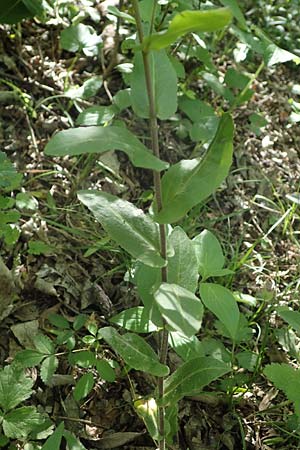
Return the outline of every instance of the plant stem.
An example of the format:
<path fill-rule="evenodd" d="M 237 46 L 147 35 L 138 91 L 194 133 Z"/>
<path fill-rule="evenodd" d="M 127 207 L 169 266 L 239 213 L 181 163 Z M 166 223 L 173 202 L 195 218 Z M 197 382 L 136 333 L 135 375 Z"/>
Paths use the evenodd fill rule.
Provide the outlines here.
<path fill-rule="evenodd" d="M 158 131 L 157 115 L 156 111 L 155 96 L 153 89 L 153 82 L 151 74 L 150 57 L 149 52 L 142 51 L 144 69 L 149 106 L 149 125 L 151 140 L 152 151 L 157 158 L 160 158 L 159 140 Z M 159 351 L 160 363 L 166 364 L 168 345 L 168 332 L 165 327 L 164 327 L 159 336 Z M 153 171 L 155 197 L 158 211 L 162 209 L 162 193 L 160 172 Z M 159 431 L 160 437 L 159 446 L 159 450 L 165 450 L 165 421 L 164 419 L 165 411 L 164 407 L 159 406 L 158 414 L 159 416 Z M 134 9 L 138 36 L 141 44 L 144 38 L 141 18 L 139 10 L 138 0 L 133 0 L 133 7 Z M 159 224 L 161 256 L 166 260 L 167 258 L 167 251 L 166 230 L 165 225 Z M 158 400 L 162 399 L 164 395 L 164 377 L 159 377 L 157 382 L 158 386 Z M 167 267 L 163 267 L 161 270 L 161 278 L 162 282 L 167 282 Z"/>

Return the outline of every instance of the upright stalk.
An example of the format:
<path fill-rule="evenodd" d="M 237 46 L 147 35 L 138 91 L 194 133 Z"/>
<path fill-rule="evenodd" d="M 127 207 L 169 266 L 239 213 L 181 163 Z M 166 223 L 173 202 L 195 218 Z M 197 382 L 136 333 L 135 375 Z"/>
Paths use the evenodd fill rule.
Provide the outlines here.
<path fill-rule="evenodd" d="M 142 51 L 144 69 L 149 106 L 149 127 L 151 139 L 151 143 L 152 151 L 157 158 L 160 158 L 159 141 L 158 132 L 157 115 L 155 99 L 155 95 L 153 89 L 153 82 L 151 74 L 150 56 L 148 51 Z M 166 364 L 168 345 L 168 332 L 165 327 L 164 327 L 159 336 L 159 349 L 160 363 Z M 158 211 L 162 210 L 162 200 L 161 177 L 159 172 L 153 170 L 155 197 Z M 159 444 L 159 450 L 165 450 L 165 421 L 164 419 L 165 411 L 164 407 L 159 406 L 158 414 L 159 416 L 159 433 L 161 437 Z M 133 6 L 135 15 L 138 37 L 141 44 L 144 37 L 142 26 L 142 22 L 139 9 L 138 0 L 133 0 Z M 159 223 L 160 243 L 161 255 L 166 261 L 167 257 L 167 252 L 166 229 L 165 225 Z M 159 377 L 157 382 L 158 384 L 158 400 L 162 399 L 164 395 L 164 377 Z M 166 266 L 161 269 L 161 282 L 167 282 L 167 268 Z"/>

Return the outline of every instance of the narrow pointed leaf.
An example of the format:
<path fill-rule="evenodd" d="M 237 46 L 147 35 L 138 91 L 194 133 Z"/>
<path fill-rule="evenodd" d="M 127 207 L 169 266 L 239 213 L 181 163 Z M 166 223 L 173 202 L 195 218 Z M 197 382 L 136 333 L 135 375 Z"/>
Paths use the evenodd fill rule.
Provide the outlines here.
<path fill-rule="evenodd" d="M 220 1 L 222 4 L 230 9 L 233 15 L 237 20 L 239 23 L 243 28 L 247 28 L 247 24 L 244 16 L 238 4 L 238 1 L 236 0 L 220 0 Z"/>
<path fill-rule="evenodd" d="M 185 396 L 196 394 L 201 391 L 203 387 L 230 371 L 230 366 L 220 361 L 210 357 L 198 357 L 186 362 L 175 371 L 165 382 L 164 397 L 162 402 L 164 405 L 173 404 Z"/>
<path fill-rule="evenodd" d="M 113 327 L 105 327 L 100 330 L 100 334 L 109 345 L 113 348 L 115 352 L 119 354 L 130 367 L 134 369 L 150 373 L 157 376 L 165 376 L 168 374 L 169 370 L 167 366 L 160 363 L 158 357 L 152 348 L 139 336 L 132 333 L 127 333 L 121 336 Z"/>
<path fill-rule="evenodd" d="M 79 155 L 83 153 L 103 153 L 112 150 L 120 150 L 126 153 L 131 161 L 135 166 L 160 171 L 166 169 L 168 164 L 155 157 L 130 131 L 125 128 L 114 126 L 100 127 L 102 126 L 93 126 L 89 127 L 79 127 L 61 131 L 54 135 L 45 147 L 45 154 L 54 156 Z"/>
<path fill-rule="evenodd" d="M 177 77 L 176 72 L 165 51 L 161 51 L 150 54 L 149 57 L 153 83 L 153 90 L 157 115 L 160 119 L 165 120 L 172 116 L 176 112 L 177 106 Z M 149 101 L 147 91 L 142 54 L 141 52 L 136 52 L 134 59 L 134 66 L 130 81 L 132 106 L 135 113 L 140 117 L 145 118 L 149 118 Z"/>
<path fill-rule="evenodd" d="M 88 450 L 83 445 L 75 436 L 75 435 L 70 432 L 66 430 L 65 430 L 63 434 L 64 438 L 66 439 L 67 445 L 67 450 Z"/>
<path fill-rule="evenodd" d="M 54 355 L 50 355 L 52 356 L 47 357 L 42 363 L 40 371 L 41 378 L 42 380 L 45 384 L 49 384 L 58 366 L 58 358 Z"/>
<path fill-rule="evenodd" d="M 201 326 L 203 314 L 203 307 L 200 299 L 196 297 L 193 293 L 175 284 L 166 283 L 162 283 L 154 295 L 155 300 L 162 315 L 172 330 L 180 332 L 186 336 L 189 337 L 198 332 Z"/>
<path fill-rule="evenodd" d="M 170 23 L 167 31 L 153 34 L 145 38 L 142 44 L 142 48 L 146 51 L 151 50 L 158 50 L 167 47 L 176 41 L 180 37 L 191 32 L 210 32 L 222 29 L 231 22 L 232 14 L 229 8 L 221 8 L 217 9 L 213 9 L 205 11 L 195 11 L 187 10 L 180 13 L 175 16 Z"/>
<path fill-rule="evenodd" d="M 78 192 L 78 198 L 84 205 L 88 207 L 105 230 L 110 236 L 114 240 L 123 248 L 135 258 L 152 267 L 162 267 L 166 264 L 160 253 L 160 246 L 158 225 L 140 209 L 136 208 L 133 204 L 105 192 L 99 191 L 88 190 Z"/>
<path fill-rule="evenodd" d="M 60 450 L 60 446 L 63 434 L 64 428 L 64 424 L 65 423 L 61 422 L 54 432 L 47 440 L 42 447 L 42 449 L 40 450 Z"/>
<path fill-rule="evenodd" d="M 209 283 L 200 283 L 200 295 L 203 302 L 206 307 L 212 312 L 213 312 L 220 321 L 226 328 L 230 335 L 234 341 L 238 334 L 240 319 L 240 314 L 238 306 L 234 296 L 229 290 L 222 286 L 217 284 Z"/>
<path fill-rule="evenodd" d="M 202 202 L 211 194 L 215 191 L 228 174 L 231 165 L 233 148 L 232 142 L 233 138 L 233 122 L 230 114 L 224 113 L 221 119 L 215 136 L 203 158 L 197 158 L 189 160 L 183 160 L 171 167 L 165 174 L 162 179 L 162 194 L 163 208 L 155 217 L 156 221 L 160 223 L 172 223 L 179 220 L 194 206 Z M 157 205 L 154 205 L 155 210 Z"/>

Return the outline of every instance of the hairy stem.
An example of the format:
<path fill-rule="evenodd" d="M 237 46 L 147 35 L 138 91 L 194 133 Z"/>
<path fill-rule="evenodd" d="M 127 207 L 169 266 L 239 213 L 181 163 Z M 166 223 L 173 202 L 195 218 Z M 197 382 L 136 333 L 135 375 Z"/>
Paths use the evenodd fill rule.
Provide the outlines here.
<path fill-rule="evenodd" d="M 149 127 L 151 138 L 152 151 L 157 158 L 160 158 L 158 127 L 156 110 L 155 95 L 153 89 L 153 82 L 151 74 L 150 57 L 149 52 L 142 51 L 142 54 L 148 99 L 149 101 Z M 159 340 L 160 352 L 159 350 L 160 361 L 162 364 L 166 364 L 168 345 L 168 333 L 164 326 L 164 328 L 160 333 Z M 162 198 L 161 177 L 159 172 L 153 171 L 155 195 L 158 211 L 162 209 Z M 165 450 L 165 422 L 164 418 L 165 412 L 164 407 L 159 406 L 159 433 L 161 437 L 159 444 L 159 450 Z M 139 10 L 138 0 L 133 0 L 133 4 L 139 40 L 141 43 L 144 37 L 143 34 L 142 23 Z M 166 229 L 165 225 L 159 224 L 161 256 L 166 260 L 167 258 L 167 252 Z M 162 399 L 164 395 L 164 377 L 159 377 L 157 382 L 158 384 L 158 399 Z M 163 267 L 161 270 L 161 278 L 162 282 L 167 282 L 167 267 Z"/>

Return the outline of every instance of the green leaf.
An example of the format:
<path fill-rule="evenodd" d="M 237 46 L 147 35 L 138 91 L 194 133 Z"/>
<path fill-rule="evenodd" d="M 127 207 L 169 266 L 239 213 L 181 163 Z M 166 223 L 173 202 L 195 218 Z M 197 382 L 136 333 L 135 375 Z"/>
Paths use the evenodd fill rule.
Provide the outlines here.
<path fill-rule="evenodd" d="M 156 220 L 160 223 L 172 223 L 177 221 L 183 217 L 192 207 L 204 201 L 209 195 L 213 193 L 228 174 L 232 159 L 232 155 L 233 147 L 232 143 L 233 135 L 233 122 L 230 114 L 224 113 L 219 124 L 217 132 L 204 157 L 190 160 L 183 160 L 171 167 L 164 175 L 162 179 L 162 199 L 163 207 L 161 211 L 156 214 Z M 156 205 L 154 205 L 155 210 L 157 211 Z"/>
<path fill-rule="evenodd" d="M 35 350 L 27 349 L 26 349 L 17 353 L 15 357 L 15 361 L 19 362 L 23 367 L 33 367 L 39 365 L 42 360 L 44 359 L 45 355 Z"/>
<path fill-rule="evenodd" d="M 154 439 L 159 439 L 158 411 L 158 407 L 155 398 L 150 398 L 148 399 L 142 399 L 134 401 L 134 408 L 137 413 L 143 420 L 150 435 Z"/>
<path fill-rule="evenodd" d="M 60 329 L 68 329 L 70 328 L 70 324 L 66 318 L 61 315 L 53 313 L 50 313 L 47 318 L 51 324 Z"/>
<path fill-rule="evenodd" d="M 227 87 L 224 86 L 215 75 L 209 72 L 202 72 L 202 76 L 203 78 L 206 82 L 216 94 L 221 96 L 231 104 L 233 104 L 235 99 L 235 97 L 231 90 Z"/>
<path fill-rule="evenodd" d="M 159 33 L 155 33 L 147 37 L 143 40 L 142 47 L 144 51 L 157 50 L 167 47 L 176 41 L 180 37 L 191 32 L 210 32 L 222 29 L 231 22 L 232 16 L 231 12 L 229 8 L 220 8 L 218 9 L 214 9 L 203 11 L 182 11 L 173 18 L 169 25 L 168 30 Z"/>
<path fill-rule="evenodd" d="M 177 106 L 177 77 L 176 72 L 165 51 L 159 51 L 149 55 L 153 84 L 153 88 L 157 115 L 160 119 L 165 120 L 172 116 L 176 112 Z M 143 60 L 141 52 L 137 52 L 134 57 L 134 66 L 130 81 L 131 89 L 131 98 L 133 110 L 137 116 L 144 118 L 149 118 L 149 102 L 145 78 Z"/>
<path fill-rule="evenodd" d="M 204 356 L 204 352 L 201 343 L 198 338 L 194 335 L 190 337 L 188 337 L 178 332 L 169 332 L 169 343 L 172 348 L 185 362 L 196 357 Z"/>
<path fill-rule="evenodd" d="M 155 222 L 140 209 L 136 208 L 133 204 L 105 192 L 88 190 L 86 191 L 79 191 L 78 196 L 79 200 L 92 211 L 96 219 L 99 221 L 110 237 L 135 258 L 152 267 L 163 267 L 166 263 L 160 254 L 159 228 Z"/>
<path fill-rule="evenodd" d="M 216 133 L 220 119 L 216 116 L 213 108 L 208 104 L 197 99 L 190 99 L 186 97 L 182 97 L 179 101 L 179 106 L 182 111 L 194 122 L 189 132 L 192 140 L 196 141 L 211 142 L 213 138 Z"/>
<path fill-rule="evenodd" d="M 67 450 L 86 450 L 86 446 L 85 448 L 82 443 L 70 432 L 67 430 L 66 429 L 63 433 L 64 438 L 66 439 L 67 445 Z"/>
<path fill-rule="evenodd" d="M 194 293 L 197 289 L 198 283 L 197 257 L 196 254 L 195 247 L 182 228 L 178 227 L 175 227 L 168 238 L 168 240 L 174 250 L 174 256 L 168 258 L 168 281 L 173 284 L 176 284 Z"/>
<path fill-rule="evenodd" d="M 103 153 L 112 150 L 121 150 L 126 153 L 133 164 L 137 167 L 141 167 L 159 171 L 166 169 L 168 164 L 160 160 L 150 153 L 148 149 L 129 131 L 125 128 L 115 126 L 101 127 L 96 125 L 91 127 L 82 127 L 65 130 L 57 133 L 48 143 L 45 148 L 45 154 L 55 156 L 78 155 L 84 153 Z"/>
<path fill-rule="evenodd" d="M 41 0 L 22 0 L 22 1 L 29 10 L 35 16 L 40 16 L 43 14 L 44 10 L 43 1 Z"/>
<path fill-rule="evenodd" d="M 95 96 L 101 87 L 103 83 L 103 78 L 100 76 L 94 76 L 89 78 L 81 85 L 83 86 L 72 86 L 63 94 L 67 97 L 74 100 L 79 98 L 87 100 L 91 97 Z"/>
<path fill-rule="evenodd" d="M 198 332 L 201 326 L 203 314 L 203 307 L 200 299 L 196 297 L 193 293 L 184 288 L 175 284 L 162 283 L 159 288 L 154 294 L 155 300 L 162 315 L 172 330 L 177 331 L 189 337 Z"/>
<path fill-rule="evenodd" d="M 176 227 L 168 237 L 168 244 L 174 249 L 174 255 L 168 257 L 168 279 L 170 283 L 176 284 L 194 293 L 197 287 L 198 279 L 197 262 L 195 252 L 192 241 L 188 237 L 184 231 L 180 227 Z M 155 268 L 151 268 L 140 263 L 137 267 L 135 275 L 135 282 L 137 286 L 139 294 L 145 306 L 145 316 L 151 320 L 157 326 L 162 326 L 162 322 L 161 315 L 155 302 L 153 294 L 158 288 L 161 282 L 161 277 L 160 270 Z"/>
<path fill-rule="evenodd" d="M 76 384 L 75 389 L 74 387 L 73 395 L 76 401 L 80 402 L 79 401 L 84 398 L 90 393 L 94 386 L 94 378 L 92 373 L 88 372 L 83 375 Z"/>
<path fill-rule="evenodd" d="M 27 437 L 34 427 L 40 424 L 44 420 L 40 413 L 37 412 L 35 407 L 31 406 L 26 406 L 19 408 L 15 409 L 4 416 L 2 425 L 5 435 L 10 438 L 22 438 Z"/>
<path fill-rule="evenodd" d="M 208 230 L 204 230 L 192 240 L 195 246 L 198 263 L 198 269 L 203 281 L 219 272 L 223 268 L 225 260 L 221 246 L 217 238 Z"/>
<path fill-rule="evenodd" d="M 205 306 L 212 312 L 213 312 L 220 321 L 226 328 L 230 335 L 233 340 L 237 338 L 239 329 L 240 315 L 239 309 L 236 301 L 232 293 L 226 288 L 220 285 L 211 283 L 200 283 L 200 296 Z"/>
<path fill-rule="evenodd" d="M 2 189 L 5 191 L 10 191 L 20 186 L 22 179 L 22 175 L 18 173 L 16 169 L 4 152 L 0 151 L 0 187 L 2 191 Z"/>
<path fill-rule="evenodd" d="M 46 336 L 41 334 L 37 334 L 37 335 L 33 337 L 33 341 L 36 348 L 39 352 L 44 354 L 47 355 L 54 353 L 55 349 L 54 350 L 54 345 L 51 339 Z"/>
<path fill-rule="evenodd" d="M 244 16 L 238 4 L 237 0 L 220 0 L 220 1 L 222 4 L 230 9 L 233 15 L 237 20 L 239 23 L 243 28 L 247 28 L 247 24 Z"/>
<path fill-rule="evenodd" d="M 144 311 L 144 315 L 150 320 L 158 327 L 163 327 L 163 322 L 162 317 L 154 300 L 154 293 L 158 288 L 161 282 L 161 276 L 159 268 L 150 267 L 144 264 L 140 263 L 137 266 L 134 277 L 134 281 L 137 287 L 138 293 L 143 302 L 145 308 Z"/>
<path fill-rule="evenodd" d="M 96 358 L 94 353 L 90 351 L 86 350 L 83 350 L 78 352 L 70 353 L 68 358 L 71 365 L 77 365 L 84 368 L 90 368 L 95 365 L 96 361 Z"/>
<path fill-rule="evenodd" d="M 58 366 L 58 361 L 57 357 L 54 356 L 56 355 L 52 355 L 44 359 L 41 365 L 40 374 L 42 380 L 45 384 L 49 385 L 51 382 L 53 376 Z"/>
<path fill-rule="evenodd" d="M 300 61 L 300 57 L 292 53 L 277 46 L 259 27 L 254 26 L 255 33 L 256 33 L 260 40 L 262 45 L 263 55 L 264 61 L 267 65 L 269 67 L 279 63 L 283 63 L 288 61 L 292 61 L 299 65 Z"/>
<path fill-rule="evenodd" d="M 255 369 L 257 365 L 259 359 L 259 355 L 253 352 L 249 351 L 243 351 L 236 354 L 236 358 L 239 364 L 239 366 L 251 372 L 253 372 Z"/>
<path fill-rule="evenodd" d="M 112 107 L 97 106 L 93 106 L 86 109 L 80 113 L 76 120 L 76 125 L 81 126 L 94 126 L 103 125 L 108 122 L 112 120 L 115 114 Z"/>
<path fill-rule="evenodd" d="M 116 378 L 116 376 L 115 372 L 108 362 L 106 360 L 102 359 L 96 361 L 96 367 L 97 371 L 102 379 L 109 382 L 114 382 Z"/>
<path fill-rule="evenodd" d="M 198 357 L 186 362 L 182 365 L 165 381 L 164 394 L 162 402 L 163 405 L 173 404 L 185 396 L 193 395 L 200 392 L 203 388 L 205 386 L 230 371 L 230 366 L 222 362 L 210 357 Z"/>
<path fill-rule="evenodd" d="M 53 253 L 54 250 L 53 247 L 47 244 L 42 241 L 38 240 L 34 241 L 29 241 L 28 244 L 28 254 L 35 255 L 40 255 L 44 254 L 46 255 L 50 253 Z"/>
<path fill-rule="evenodd" d="M 77 52 L 82 51 L 87 56 L 97 56 L 99 50 L 99 46 L 102 42 L 102 38 L 96 34 L 96 32 L 93 27 L 89 26 L 79 23 L 80 24 L 73 25 L 68 28 L 64 29 L 61 33 L 61 38 L 60 43 L 62 48 L 71 52 Z"/>
<path fill-rule="evenodd" d="M 41 450 L 60 450 L 60 447 L 63 434 L 64 430 L 64 424 L 65 423 L 61 422 L 54 432 L 47 440 L 42 447 Z"/>
<path fill-rule="evenodd" d="M 30 18 L 34 16 L 34 13 L 28 9 L 22 1 L 18 0 L 1 0 L 0 23 L 3 24 L 15 24 L 26 18 Z"/>
<path fill-rule="evenodd" d="M 300 415 L 300 369 L 295 369 L 287 364 L 282 364 L 274 363 L 266 366 L 263 372 L 268 379 L 273 382 L 276 388 L 282 390 L 285 394 L 289 400 L 293 402 L 295 406 L 295 411 L 299 418 Z"/>
<path fill-rule="evenodd" d="M 291 310 L 287 307 L 286 306 L 282 306 L 276 308 L 277 313 L 279 314 L 281 318 L 287 322 L 299 335 L 300 333 L 300 312 Z"/>
<path fill-rule="evenodd" d="M 16 195 L 16 204 L 17 208 L 21 209 L 25 209 L 29 210 L 34 211 L 38 209 L 38 202 L 30 193 L 26 192 L 21 192 Z"/>
<path fill-rule="evenodd" d="M 33 380 L 25 375 L 23 369 L 15 366 L 16 365 L 9 365 L 0 370 L 0 406 L 4 411 L 8 411 L 30 397 L 32 393 Z"/>
<path fill-rule="evenodd" d="M 169 370 L 167 366 L 160 363 L 158 357 L 152 348 L 139 336 L 132 333 L 127 333 L 121 336 L 113 327 L 105 327 L 100 330 L 100 334 L 104 339 L 124 360 L 131 368 L 147 372 L 160 377 L 168 374 Z"/>
<path fill-rule="evenodd" d="M 157 331 L 157 326 L 153 324 L 145 312 L 145 308 L 141 306 L 137 306 L 139 307 L 134 307 L 123 311 L 114 317 L 110 318 L 110 322 L 118 325 L 130 331 L 137 333 L 149 333 Z"/>

